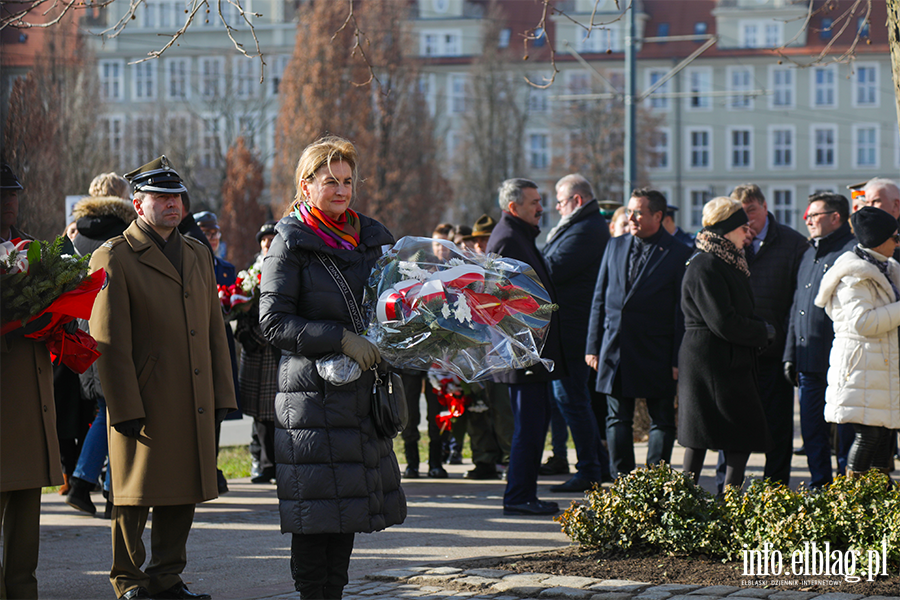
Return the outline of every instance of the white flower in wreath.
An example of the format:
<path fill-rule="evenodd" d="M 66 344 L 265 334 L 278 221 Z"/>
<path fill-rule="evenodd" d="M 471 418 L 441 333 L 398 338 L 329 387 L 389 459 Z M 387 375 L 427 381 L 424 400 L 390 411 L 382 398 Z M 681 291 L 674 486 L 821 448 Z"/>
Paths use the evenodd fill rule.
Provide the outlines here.
<path fill-rule="evenodd" d="M 448 304 L 445 302 L 443 305 L 441 312 L 442 316 L 446 319 L 447 319 L 451 316 L 452 312 Z"/>
<path fill-rule="evenodd" d="M 472 319 L 471 312 L 464 295 L 460 295 L 455 303 L 455 308 L 454 315 L 458 322 L 462 323 L 467 322 L 471 323 Z"/>
<path fill-rule="evenodd" d="M 429 272 L 419 267 L 417 263 L 408 261 L 399 261 L 398 269 L 405 278 L 410 279 L 415 279 L 420 281 L 424 281 L 429 278 L 430 274 Z"/>

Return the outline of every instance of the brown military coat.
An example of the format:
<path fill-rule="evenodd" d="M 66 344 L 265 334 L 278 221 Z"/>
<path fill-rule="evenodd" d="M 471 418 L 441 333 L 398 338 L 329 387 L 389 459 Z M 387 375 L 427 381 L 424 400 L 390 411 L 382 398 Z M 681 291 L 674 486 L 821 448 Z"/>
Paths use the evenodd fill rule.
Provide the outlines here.
<path fill-rule="evenodd" d="M 0 337 L 0 491 L 5 492 L 63 484 L 56 425 L 55 404 L 53 394 L 53 376 L 49 352 L 44 344 L 30 339 L 7 335 Z"/>
<path fill-rule="evenodd" d="M 101 355 L 97 366 L 107 403 L 113 503 L 120 506 L 148 506 L 192 504 L 217 497 L 215 441 L 215 409 L 236 407 L 229 353 L 210 251 L 196 240 L 183 237 L 182 278 L 154 241 L 133 222 L 121 237 L 112 238 L 91 256 L 91 270 L 106 269 L 109 278 L 107 287 L 98 295 L 89 324 Z M 131 419 L 145 419 L 139 439 L 121 435 L 111 426 Z"/>

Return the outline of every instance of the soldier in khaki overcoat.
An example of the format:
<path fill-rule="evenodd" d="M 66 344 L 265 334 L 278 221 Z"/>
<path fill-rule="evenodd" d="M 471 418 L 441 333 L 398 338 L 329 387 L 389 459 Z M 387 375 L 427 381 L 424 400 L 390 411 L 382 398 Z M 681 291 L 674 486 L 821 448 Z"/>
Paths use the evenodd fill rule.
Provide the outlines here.
<path fill-rule="evenodd" d="M 22 336 L 30 329 L 40 329 L 33 324 L 1 336 L 0 341 L 0 526 L 3 536 L 4 555 L 0 567 L 0 598 L 38 598 L 38 588 L 35 572 L 38 564 L 41 487 L 59 485 L 63 482 L 57 434 L 52 372 L 50 356 L 45 344 Z M 17 238 L 33 239 L 15 228 L 18 210 L 18 191 L 23 188 L 8 166 L 3 164 L 0 185 L 2 219 L 0 238 L 4 241 Z"/>
<path fill-rule="evenodd" d="M 121 236 L 111 239 L 93 254 L 90 267 L 107 269 L 108 286 L 98 295 L 89 325 L 102 354 L 97 364 L 108 407 L 109 453 L 112 477 L 112 502 L 113 563 L 110 579 L 119 598 L 210 598 L 190 592 L 179 577 L 186 564 L 186 545 L 196 503 L 217 498 L 215 442 L 215 426 L 236 404 L 225 327 L 217 293 L 211 253 L 203 244 L 180 234 L 176 228 L 183 216 L 182 181 L 164 156 L 126 175 L 135 189 L 134 205 L 138 217 Z M 151 559 L 146 571 L 141 569 L 146 554 L 140 538 L 151 506 L 154 512 Z"/>

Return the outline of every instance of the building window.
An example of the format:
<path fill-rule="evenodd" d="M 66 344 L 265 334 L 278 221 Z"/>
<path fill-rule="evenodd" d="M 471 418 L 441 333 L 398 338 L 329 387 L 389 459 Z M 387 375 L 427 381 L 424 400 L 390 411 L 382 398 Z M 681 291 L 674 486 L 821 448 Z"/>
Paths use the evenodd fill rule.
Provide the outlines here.
<path fill-rule="evenodd" d="M 462 51 L 461 44 L 461 32 L 454 30 L 447 31 L 435 30 L 426 30 L 421 33 L 420 50 L 422 56 L 460 56 Z"/>
<path fill-rule="evenodd" d="M 821 27 L 819 31 L 819 36 L 821 40 L 828 40 L 832 38 L 833 19 L 829 18 L 823 18 L 821 23 Z"/>
<path fill-rule="evenodd" d="M 761 43 L 758 29 L 760 28 L 756 22 L 744 23 L 741 28 L 741 34 L 740 47 L 749 48 L 753 48 L 760 47 Z"/>
<path fill-rule="evenodd" d="M 123 77 L 124 69 L 124 60 L 101 60 L 99 63 L 99 79 L 101 99 L 105 101 L 121 101 L 124 97 Z"/>
<path fill-rule="evenodd" d="M 813 151 L 813 167 L 820 168 L 834 168 L 836 165 L 836 144 L 837 130 L 835 126 L 813 126 L 812 131 L 812 138 L 814 146 Z"/>
<path fill-rule="evenodd" d="M 467 88 L 468 79 L 466 74 L 450 74 L 449 79 L 449 83 L 450 91 L 449 95 L 450 113 L 460 114 L 466 112 L 468 103 Z"/>
<path fill-rule="evenodd" d="M 854 145 L 855 167 L 865 168 L 874 167 L 878 167 L 878 127 L 869 125 L 856 125 L 853 127 L 854 133 Z"/>
<path fill-rule="evenodd" d="M 549 134 L 543 133 L 532 133 L 528 135 L 528 145 L 529 167 L 532 169 L 547 169 L 550 164 L 550 138 Z"/>
<path fill-rule="evenodd" d="M 746 48 L 759 48 L 763 47 L 774 48 L 782 45 L 783 35 L 783 23 L 775 22 L 764 20 L 742 20 L 739 25 L 740 31 L 739 47 Z"/>
<path fill-rule="evenodd" d="M 271 83 L 270 92 L 272 96 L 277 96 L 279 93 L 285 70 L 290 59 L 290 55 L 278 55 L 273 59 L 272 71 L 269 75 Z"/>
<path fill-rule="evenodd" d="M 101 118 L 100 123 L 101 133 L 104 140 L 110 157 L 112 157 L 117 165 L 121 165 L 124 160 L 123 149 L 124 123 L 124 116 L 113 116 L 111 115 Z"/>
<path fill-rule="evenodd" d="M 649 167 L 653 169 L 666 170 L 670 169 L 670 133 L 668 128 L 660 128 L 652 133 L 652 144 L 650 150 L 649 163 Z"/>
<path fill-rule="evenodd" d="M 176 113 L 167 115 L 166 122 L 166 143 L 168 147 L 174 147 L 184 149 L 189 148 L 192 141 L 191 136 L 192 129 L 190 116 L 183 113 Z"/>
<path fill-rule="evenodd" d="M 156 156 L 154 145 L 154 136 L 156 129 L 155 119 L 152 117 L 135 117 L 132 122 L 133 133 L 132 138 L 134 153 L 133 164 L 143 164 L 148 162 Z"/>
<path fill-rule="evenodd" d="M 670 92 L 670 80 L 664 83 L 651 94 L 648 100 L 650 108 L 655 110 L 666 111 L 669 109 L 669 98 L 664 97 L 660 97 L 656 94 L 665 94 Z M 664 69 L 652 69 L 648 71 L 648 88 L 654 85 L 669 72 Z"/>
<path fill-rule="evenodd" d="M 753 67 L 745 67 L 728 67 L 728 76 L 729 92 L 747 92 L 751 91 L 754 77 L 753 72 Z M 734 110 L 752 110 L 753 106 L 753 100 L 752 96 L 746 95 L 734 95 L 729 98 L 728 108 Z"/>
<path fill-rule="evenodd" d="M 794 222 L 794 193 L 792 189 L 787 188 L 783 189 L 773 189 L 770 196 L 773 200 L 773 212 L 777 222 L 793 226 Z"/>
<path fill-rule="evenodd" d="M 770 108 L 790 108 L 794 106 L 794 71 L 788 68 L 778 67 L 773 67 L 770 71 L 770 87 L 774 94 L 770 98 Z"/>
<path fill-rule="evenodd" d="M 869 37 L 869 24 L 865 17 L 858 17 L 857 21 L 857 25 L 859 33 L 859 37 L 864 39 Z"/>
<path fill-rule="evenodd" d="M 707 67 L 688 68 L 688 78 L 690 91 L 692 95 L 688 98 L 688 110 L 710 110 L 712 105 L 710 97 L 702 95 L 712 90 L 712 73 L 711 68 Z"/>
<path fill-rule="evenodd" d="M 695 22 L 694 27 L 694 35 L 706 35 L 708 27 L 706 22 Z"/>
<path fill-rule="evenodd" d="M 509 47 L 511 36 L 511 28 L 504 28 L 499 32 L 498 43 L 498 48 L 505 48 Z"/>
<path fill-rule="evenodd" d="M 167 97 L 172 100 L 185 100 L 189 98 L 190 82 L 190 67 L 188 58 L 174 58 L 165 60 L 165 74 Z"/>
<path fill-rule="evenodd" d="M 731 168 L 740 169 L 747 169 L 752 168 L 752 156 L 753 152 L 752 143 L 752 129 L 734 129 L 730 131 L 730 164 Z"/>
<path fill-rule="evenodd" d="M 545 113 L 550 111 L 549 88 L 543 89 L 526 84 L 527 100 L 527 107 L 529 112 L 534 113 Z M 530 80 L 540 85 L 544 85 L 547 82 L 549 82 L 551 77 L 549 73 L 541 73 L 528 76 Z"/>
<path fill-rule="evenodd" d="M 688 129 L 689 155 L 689 167 L 696 169 L 709 169 L 711 166 L 711 129 Z"/>
<path fill-rule="evenodd" d="M 216 98 L 224 96 L 224 57 L 200 57 L 200 78 L 199 87 L 201 94 L 204 98 Z"/>
<path fill-rule="evenodd" d="M 259 68 L 260 64 L 258 59 L 250 58 L 242 56 L 235 56 L 233 59 L 234 83 L 234 92 L 237 98 L 244 99 L 255 98 L 257 95 L 260 83 Z"/>
<path fill-rule="evenodd" d="M 794 165 L 794 132 L 793 128 L 774 128 L 770 130 L 771 150 L 771 164 L 773 168 L 792 168 Z"/>
<path fill-rule="evenodd" d="M 138 26 L 142 28 L 172 28 L 173 26 L 183 24 L 178 22 L 178 8 L 177 3 L 170 0 L 146 0 L 136 13 Z"/>
<path fill-rule="evenodd" d="M 705 204 L 711 199 L 712 195 L 709 190 L 701 189 L 689 190 L 690 220 L 689 228 L 698 229 L 702 227 L 702 211 Z"/>
<path fill-rule="evenodd" d="M 436 74 L 432 73 L 419 74 L 418 83 L 418 89 L 428 108 L 429 114 L 433 117 L 436 113 Z"/>
<path fill-rule="evenodd" d="M 668 22 L 664 22 L 657 25 L 657 37 L 669 37 L 670 26 Z"/>
<path fill-rule="evenodd" d="M 579 43 L 579 51 L 585 53 L 603 53 L 609 50 L 613 52 L 624 52 L 624 45 L 621 30 L 616 24 L 611 24 L 601 28 L 595 28 L 589 31 L 585 32 Z"/>
<path fill-rule="evenodd" d="M 857 66 L 854 78 L 855 86 L 855 91 L 854 96 L 855 102 L 855 106 L 863 106 L 874 107 L 878 105 L 877 86 L 878 73 L 876 64 Z"/>
<path fill-rule="evenodd" d="M 134 64 L 132 73 L 133 83 L 133 100 L 155 100 L 157 96 L 157 62 L 156 60 Z"/>
<path fill-rule="evenodd" d="M 813 106 L 819 108 L 833 108 L 837 107 L 836 83 L 836 69 L 834 65 L 814 67 L 811 74 L 813 85 Z"/>
<path fill-rule="evenodd" d="M 203 167 L 210 168 L 218 168 L 222 154 L 222 126 L 220 117 L 204 117 L 201 123 L 201 135 L 200 162 Z"/>

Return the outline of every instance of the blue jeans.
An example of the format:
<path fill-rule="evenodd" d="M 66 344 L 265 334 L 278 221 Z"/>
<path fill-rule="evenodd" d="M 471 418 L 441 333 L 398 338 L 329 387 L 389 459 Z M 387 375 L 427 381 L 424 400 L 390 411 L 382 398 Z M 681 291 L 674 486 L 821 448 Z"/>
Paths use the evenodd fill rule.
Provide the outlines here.
<path fill-rule="evenodd" d="M 514 422 L 514 427 L 504 500 L 504 505 L 522 504 L 537 501 L 537 480 L 550 413 L 551 402 L 549 382 L 537 382 L 535 383 L 509 384 L 510 400 Z"/>
<path fill-rule="evenodd" d="M 97 398 L 98 412 L 87 433 L 74 471 L 73 476 L 91 483 L 97 482 L 105 460 L 108 454 L 108 435 L 106 421 L 106 405 L 105 398 Z M 107 470 L 103 488 L 108 491 L 110 484 L 110 469 Z"/>
<path fill-rule="evenodd" d="M 611 467 L 611 475 L 615 478 L 630 472 L 635 468 L 633 433 L 634 398 L 622 397 L 619 388 L 614 384 L 614 394 L 607 395 L 608 412 L 606 425 Z M 649 435 L 647 461 L 648 466 L 663 462 L 670 463 L 676 434 L 674 398 L 646 398 L 651 424 Z"/>
<path fill-rule="evenodd" d="M 570 376 L 551 382 L 555 402 L 562 414 L 571 432 L 577 455 L 577 477 L 593 482 L 602 481 L 604 475 L 600 460 L 601 437 L 592 409 L 592 402 L 588 386 L 589 367 L 584 361 L 575 361 L 575 364 L 568 364 Z"/>

